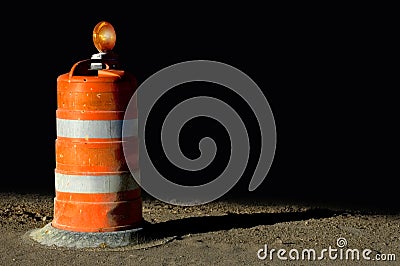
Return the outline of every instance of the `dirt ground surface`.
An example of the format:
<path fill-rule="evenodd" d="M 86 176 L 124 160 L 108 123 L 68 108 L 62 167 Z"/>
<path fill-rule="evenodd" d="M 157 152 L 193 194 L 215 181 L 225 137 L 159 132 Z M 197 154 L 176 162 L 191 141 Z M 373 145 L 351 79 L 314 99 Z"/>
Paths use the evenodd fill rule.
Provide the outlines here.
<path fill-rule="evenodd" d="M 159 234 L 159 241 L 153 240 L 143 244 L 111 249 L 103 248 L 93 248 L 77 249 L 42 245 L 30 238 L 28 233 L 51 222 L 53 213 L 53 195 L 6 193 L 0 193 L 0 247 L 1 265 L 267 265 L 399 265 L 400 257 L 400 213 L 379 212 L 375 210 L 361 210 L 357 208 L 341 208 L 333 206 L 318 206 L 308 203 L 293 203 L 255 199 L 221 199 L 205 205 L 186 207 L 167 204 L 146 195 L 143 196 L 143 217 L 155 234 Z"/>

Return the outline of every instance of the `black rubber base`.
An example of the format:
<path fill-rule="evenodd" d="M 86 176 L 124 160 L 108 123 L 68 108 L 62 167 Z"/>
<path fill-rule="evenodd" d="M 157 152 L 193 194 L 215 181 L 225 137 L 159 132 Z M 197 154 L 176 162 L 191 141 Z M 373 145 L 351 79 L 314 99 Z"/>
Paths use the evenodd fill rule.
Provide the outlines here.
<path fill-rule="evenodd" d="M 27 232 L 27 236 L 31 239 L 43 245 L 51 247 L 51 246 L 73 248 L 103 248 L 101 249 L 125 247 L 142 248 L 157 246 L 166 243 L 174 239 L 176 237 L 171 237 L 159 239 L 150 236 L 149 231 L 146 235 L 146 228 L 137 228 L 128 230 L 111 232 L 76 232 L 58 229 L 52 226 L 50 222 L 44 226 L 44 227 Z"/>

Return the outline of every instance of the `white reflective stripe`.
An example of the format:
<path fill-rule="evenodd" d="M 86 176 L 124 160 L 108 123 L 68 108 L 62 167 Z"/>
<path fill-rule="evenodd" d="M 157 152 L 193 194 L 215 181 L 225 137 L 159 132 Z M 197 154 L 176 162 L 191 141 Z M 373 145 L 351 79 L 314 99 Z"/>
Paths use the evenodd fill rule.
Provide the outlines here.
<path fill-rule="evenodd" d="M 127 173 L 108 175 L 91 176 L 85 175 L 70 175 L 62 174 L 55 172 L 55 189 L 60 192 L 81 193 L 113 193 L 122 191 L 133 190 L 139 187 L 136 182 L 130 173 Z"/>
<path fill-rule="evenodd" d="M 122 138 L 122 127 L 124 120 L 72 120 L 56 118 L 56 124 L 57 136 L 63 137 L 74 138 Z M 126 121 L 128 127 L 124 133 L 126 132 L 126 137 L 137 136 L 137 119 L 131 119 Z"/>

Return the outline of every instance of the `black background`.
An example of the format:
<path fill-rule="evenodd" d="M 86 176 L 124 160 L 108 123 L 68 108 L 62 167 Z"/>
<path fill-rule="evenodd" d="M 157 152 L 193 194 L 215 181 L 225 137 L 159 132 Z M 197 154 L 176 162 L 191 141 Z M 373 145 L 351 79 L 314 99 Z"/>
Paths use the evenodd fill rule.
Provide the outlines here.
<path fill-rule="evenodd" d="M 56 80 L 59 75 L 68 72 L 74 63 L 97 52 L 92 42 L 92 30 L 99 21 L 106 20 L 113 24 L 117 34 L 117 41 L 114 51 L 120 55 L 125 69 L 135 75 L 140 83 L 157 71 L 170 65 L 188 60 L 206 59 L 226 63 L 242 71 L 252 78 L 264 92 L 274 114 L 277 132 L 277 144 L 274 162 L 263 184 L 254 192 L 248 192 L 247 188 L 251 175 L 251 168 L 230 193 L 234 196 L 276 197 L 291 200 L 306 200 L 347 204 L 358 204 L 386 209 L 397 209 L 398 198 L 396 182 L 398 174 L 394 167 L 398 152 L 390 140 L 396 120 L 394 91 L 399 89 L 388 81 L 394 77 L 393 58 L 393 33 L 388 30 L 392 17 L 379 18 L 373 13 L 364 14 L 360 9 L 332 12 L 325 8 L 299 12 L 295 6 L 276 9 L 263 7 L 227 6 L 221 9 L 211 6 L 182 7 L 182 11 L 157 6 L 145 10 L 138 7 L 124 6 L 110 3 L 106 6 L 98 4 L 85 11 L 80 6 L 70 3 L 63 6 L 36 6 L 3 10 L 10 15 L 2 24 L 2 126 L 3 160 L 0 190 L 39 193 L 54 193 L 55 143 Z"/>

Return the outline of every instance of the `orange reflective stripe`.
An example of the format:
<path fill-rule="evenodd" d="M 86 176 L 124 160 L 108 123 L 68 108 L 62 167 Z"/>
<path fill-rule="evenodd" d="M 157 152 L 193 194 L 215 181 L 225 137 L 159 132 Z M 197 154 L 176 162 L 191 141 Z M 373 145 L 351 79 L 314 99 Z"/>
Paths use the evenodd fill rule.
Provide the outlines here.
<path fill-rule="evenodd" d="M 129 171 L 125 158 L 121 141 L 109 142 L 77 142 L 65 141 L 65 139 L 56 139 L 56 165 L 57 169 L 68 171 L 85 172 L 108 172 Z M 135 163 L 138 161 L 138 154 L 129 154 L 129 160 Z"/>
<path fill-rule="evenodd" d="M 52 225 L 57 228 L 67 230 L 83 232 L 107 232 L 121 230 L 125 230 L 137 227 L 142 223 L 142 202 L 140 198 L 128 201 L 115 201 L 99 203 L 100 202 L 78 202 L 67 200 L 60 200 L 55 197 L 54 204 L 54 218 L 52 222 Z"/>

